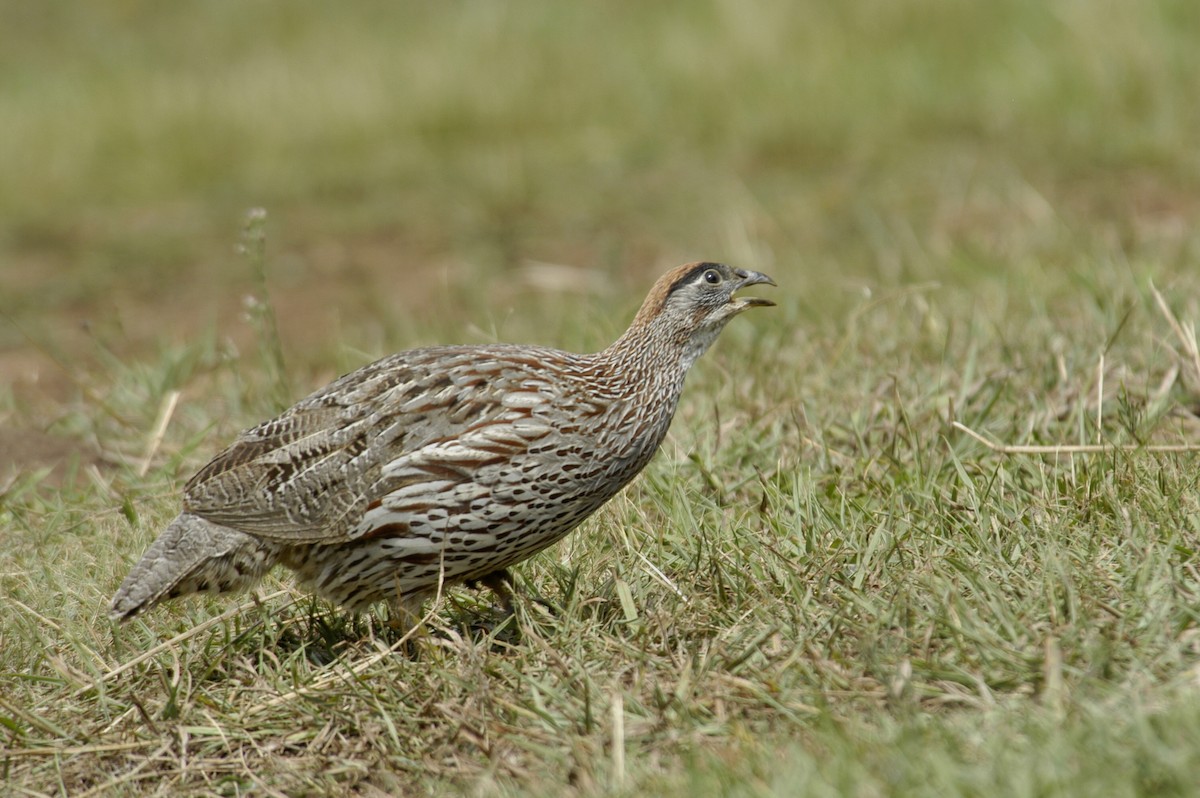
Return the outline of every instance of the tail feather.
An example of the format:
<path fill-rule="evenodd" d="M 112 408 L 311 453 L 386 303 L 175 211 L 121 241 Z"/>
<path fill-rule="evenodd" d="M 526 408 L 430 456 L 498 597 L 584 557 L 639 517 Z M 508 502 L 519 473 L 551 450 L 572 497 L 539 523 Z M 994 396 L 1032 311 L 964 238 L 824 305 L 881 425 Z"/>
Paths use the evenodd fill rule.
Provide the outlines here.
<path fill-rule="evenodd" d="M 276 545 L 185 512 L 176 517 L 129 573 L 112 600 L 109 614 L 115 619 L 127 619 L 165 599 L 196 592 L 228 592 L 246 589 L 254 585 L 278 561 L 279 549 Z"/>

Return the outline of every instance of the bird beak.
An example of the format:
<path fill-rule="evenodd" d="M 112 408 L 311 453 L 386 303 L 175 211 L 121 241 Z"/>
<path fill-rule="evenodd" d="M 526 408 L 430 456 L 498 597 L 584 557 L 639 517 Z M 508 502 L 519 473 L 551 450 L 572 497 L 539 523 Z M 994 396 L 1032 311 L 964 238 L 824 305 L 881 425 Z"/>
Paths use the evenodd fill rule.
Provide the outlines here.
<path fill-rule="evenodd" d="M 748 286 L 760 284 L 775 286 L 776 284 L 772 278 L 763 273 L 741 269 L 734 269 L 735 274 L 740 278 L 740 282 L 735 290 L 739 290 Z M 775 306 L 774 302 L 764 298 L 756 297 L 735 297 L 735 305 L 739 311 L 751 307 L 759 306 L 764 307 Z"/>

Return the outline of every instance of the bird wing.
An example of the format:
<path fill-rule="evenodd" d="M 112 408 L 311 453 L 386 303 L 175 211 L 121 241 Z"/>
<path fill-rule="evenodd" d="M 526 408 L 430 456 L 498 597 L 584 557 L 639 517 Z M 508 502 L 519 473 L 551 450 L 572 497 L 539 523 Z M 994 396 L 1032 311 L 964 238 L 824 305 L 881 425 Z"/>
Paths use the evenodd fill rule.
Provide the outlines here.
<path fill-rule="evenodd" d="M 499 433 L 505 422 L 530 411 L 511 399 L 514 387 L 528 382 L 529 370 L 520 363 L 503 363 L 504 349 L 439 348 L 396 354 L 340 378 L 273 419 L 246 431 L 190 479 L 184 490 L 184 509 L 213 522 L 251 534 L 287 543 L 343 541 L 366 533 L 360 522 L 369 508 L 397 489 L 419 494 L 425 481 L 431 491 L 443 489 L 448 482 L 469 482 L 473 467 L 481 461 L 509 458 L 524 450 L 535 436 Z"/>

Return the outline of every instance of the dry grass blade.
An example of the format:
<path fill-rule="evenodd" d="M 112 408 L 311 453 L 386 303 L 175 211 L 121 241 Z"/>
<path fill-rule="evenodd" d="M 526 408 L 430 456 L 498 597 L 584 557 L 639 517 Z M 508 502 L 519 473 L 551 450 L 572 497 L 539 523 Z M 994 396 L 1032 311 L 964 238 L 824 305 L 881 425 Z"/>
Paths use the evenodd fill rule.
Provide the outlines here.
<path fill-rule="evenodd" d="M 51 746 L 35 748 L 0 748 L 0 757 L 55 757 L 113 753 L 143 749 L 160 744 L 158 740 L 146 740 L 123 743 L 113 743 L 90 745 L 57 747 Z"/>
<path fill-rule="evenodd" d="M 57 632 L 62 632 L 62 626 L 44 615 L 31 608 L 16 598 L 8 597 L 7 602 L 25 612 L 47 627 Z"/>
<path fill-rule="evenodd" d="M 1026 445 L 1000 443 L 992 441 L 958 421 L 953 421 L 952 426 L 966 434 L 992 451 L 1003 454 L 1059 455 L 1082 454 L 1096 454 L 1117 451 L 1140 451 L 1152 453 L 1186 453 L 1200 451 L 1200 444 L 1140 444 Z"/>
<path fill-rule="evenodd" d="M 610 706 L 612 727 L 611 741 L 612 761 L 612 780 L 614 789 L 621 789 L 624 785 L 626 776 L 625 753 L 625 714 L 623 697 L 619 689 L 613 689 Z"/>
<path fill-rule="evenodd" d="M 634 550 L 634 554 L 640 559 L 654 578 L 673 592 L 685 603 L 689 601 L 688 596 L 656 565 L 645 555 L 642 552 Z"/>
<path fill-rule="evenodd" d="M 171 389 L 163 399 L 154 427 L 138 470 L 138 476 L 145 476 L 149 469 L 152 459 L 161 445 L 167 429 L 180 397 L 180 391 Z"/>
<path fill-rule="evenodd" d="M 1198 344 L 1194 324 L 1189 324 L 1185 327 L 1171 310 L 1167 302 L 1159 290 L 1152 283 L 1150 289 L 1159 310 L 1170 326 L 1181 346 L 1186 361 L 1190 366 L 1194 385 L 1200 386 L 1200 348 Z"/>

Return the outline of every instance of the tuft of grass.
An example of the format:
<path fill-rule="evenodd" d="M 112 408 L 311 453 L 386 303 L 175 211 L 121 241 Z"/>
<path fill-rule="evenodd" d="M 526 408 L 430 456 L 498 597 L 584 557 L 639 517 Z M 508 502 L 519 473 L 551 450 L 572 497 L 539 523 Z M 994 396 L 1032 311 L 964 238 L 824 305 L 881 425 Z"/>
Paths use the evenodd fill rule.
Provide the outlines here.
<path fill-rule="evenodd" d="M 257 348 L 261 356 L 261 368 L 271 389 L 272 399 L 272 413 L 281 412 L 293 403 L 293 392 L 289 383 L 283 348 L 274 307 L 269 296 L 267 275 L 266 230 L 267 212 L 260 207 L 247 212 L 239 249 L 252 271 L 258 296 L 248 295 L 245 300 L 247 318 L 258 342 Z"/>

